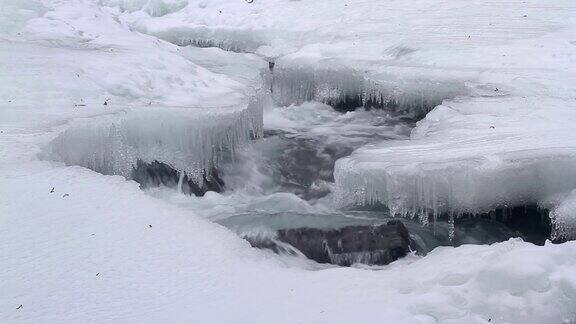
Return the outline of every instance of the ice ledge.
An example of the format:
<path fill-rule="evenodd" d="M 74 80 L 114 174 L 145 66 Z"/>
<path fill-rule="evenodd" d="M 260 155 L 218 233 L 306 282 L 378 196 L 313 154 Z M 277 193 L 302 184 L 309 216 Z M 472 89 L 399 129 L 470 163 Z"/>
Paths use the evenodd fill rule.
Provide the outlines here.
<path fill-rule="evenodd" d="M 429 79 L 391 74 L 377 75 L 369 75 L 350 67 L 336 64 L 332 66 L 328 65 L 293 62 L 281 62 L 266 78 L 267 87 L 271 89 L 272 96 L 276 103 L 280 105 L 302 104 L 307 101 L 318 101 L 329 105 L 340 111 L 352 111 L 359 107 L 384 109 L 393 112 L 422 117 L 445 99 L 450 99 L 467 94 L 469 90 L 461 79 L 445 79 L 439 78 Z"/>
<path fill-rule="evenodd" d="M 64 162 L 68 165 L 79 165 L 104 174 L 115 174 L 130 178 L 139 160 L 145 163 L 159 162 L 166 164 L 178 171 L 183 172 L 196 183 L 202 185 L 204 177 L 209 177 L 213 168 L 217 168 L 221 161 L 233 157 L 235 150 L 243 143 L 262 136 L 262 96 L 258 95 L 251 98 L 245 106 L 216 108 L 148 107 L 136 108 L 120 116 L 99 118 L 77 123 L 66 130 L 53 140 L 43 153 L 43 157 Z"/>
<path fill-rule="evenodd" d="M 421 216 L 423 221 L 430 215 L 448 214 L 483 213 L 499 208 L 543 203 L 552 195 L 576 189 L 576 135 L 572 129 L 576 118 L 576 104 L 574 100 L 511 97 L 507 98 L 476 98 L 447 102 L 433 110 L 414 130 L 410 140 L 389 142 L 360 149 L 348 157 L 337 161 L 335 168 L 336 200 L 340 207 L 369 206 L 385 205 L 393 214 L 404 216 Z M 559 209 L 551 215 L 565 214 Z"/>

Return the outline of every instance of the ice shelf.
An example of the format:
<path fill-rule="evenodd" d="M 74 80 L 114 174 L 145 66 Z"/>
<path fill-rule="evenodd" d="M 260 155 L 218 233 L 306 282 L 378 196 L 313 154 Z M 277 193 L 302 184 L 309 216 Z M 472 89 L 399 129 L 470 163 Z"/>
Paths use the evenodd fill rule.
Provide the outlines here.
<path fill-rule="evenodd" d="M 138 160 L 148 163 L 156 161 L 167 164 L 178 171 L 184 172 L 198 184 L 202 184 L 202 177 L 210 176 L 212 168 L 216 168 L 222 160 L 230 159 L 240 144 L 262 136 L 262 99 L 256 95 L 247 103 L 246 107 L 198 108 L 166 107 L 145 107 L 132 110 L 120 116 L 108 117 L 78 123 L 61 133 L 51 144 L 48 151 L 52 158 L 62 161 L 70 165 L 80 165 L 104 174 L 118 174 L 129 178 Z"/>
<path fill-rule="evenodd" d="M 306 101 L 319 101 L 330 105 L 339 111 L 352 111 L 359 107 L 385 109 L 392 112 L 407 114 L 422 117 L 445 99 L 451 98 L 467 93 L 467 89 L 463 84 L 456 81 L 434 81 L 418 79 L 403 79 L 389 75 L 381 76 L 377 79 L 372 79 L 350 68 L 327 69 L 311 67 L 285 67 L 275 68 L 267 80 L 268 86 L 271 90 L 273 99 L 280 105 L 300 104 Z"/>
<path fill-rule="evenodd" d="M 335 173 L 337 200 L 341 207 L 364 206 L 387 206 L 393 214 L 404 216 L 419 216 L 424 219 L 429 215 L 437 216 L 444 213 L 455 215 L 485 213 L 500 207 L 511 207 L 543 203 L 552 195 L 566 192 L 576 187 L 576 139 L 572 129 L 576 114 L 570 100 L 522 98 L 477 98 L 458 101 L 446 102 L 427 115 L 412 132 L 410 140 L 388 142 L 363 148 L 336 162 Z M 559 210 L 551 215 L 562 214 Z"/>

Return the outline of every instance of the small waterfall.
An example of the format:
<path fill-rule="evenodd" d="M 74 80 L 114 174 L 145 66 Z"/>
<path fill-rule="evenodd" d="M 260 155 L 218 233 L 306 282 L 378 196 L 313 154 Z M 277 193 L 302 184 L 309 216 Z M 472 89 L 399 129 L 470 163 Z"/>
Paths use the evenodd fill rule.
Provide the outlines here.
<path fill-rule="evenodd" d="M 179 175 L 179 181 L 178 179 L 177 189 L 179 194 L 183 194 L 183 185 L 184 181 L 185 173 L 184 171 L 181 171 Z"/>

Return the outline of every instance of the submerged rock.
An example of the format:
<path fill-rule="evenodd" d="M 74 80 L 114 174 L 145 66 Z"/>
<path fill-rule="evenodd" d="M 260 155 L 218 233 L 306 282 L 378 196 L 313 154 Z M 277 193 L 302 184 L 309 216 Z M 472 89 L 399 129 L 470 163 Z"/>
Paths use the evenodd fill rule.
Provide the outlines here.
<path fill-rule="evenodd" d="M 393 220 L 383 225 L 371 226 L 349 226 L 336 229 L 301 228 L 277 230 L 275 239 L 258 237 L 245 237 L 253 247 L 270 249 L 277 253 L 283 253 L 296 254 L 298 250 L 305 256 L 320 263 L 329 263 L 344 266 L 349 266 L 355 263 L 361 263 L 371 265 L 385 265 L 405 256 L 410 250 L 410 238 L 407 228 L 399 221 Z M 287 244 L 292 248 L 287 248 L 283 243 Z"/>

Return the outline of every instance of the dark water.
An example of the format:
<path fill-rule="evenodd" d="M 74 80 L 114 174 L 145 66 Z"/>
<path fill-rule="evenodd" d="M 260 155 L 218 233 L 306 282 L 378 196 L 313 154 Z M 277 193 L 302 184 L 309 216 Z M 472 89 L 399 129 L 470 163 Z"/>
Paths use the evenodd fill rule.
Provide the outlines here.
<path fill-rule="evenodd" d="M 279 230 L 309 228 L 330 230 L 353 226 L 370 226 L 384 224 L 393 219 L 386 210 L 338 210 L 334 208 L 332 192 L 334 186 L 333 169 L 336 160 L 350 154 L 359 147 L 388 140 L 407 140 L 415 121 L 402 116 L 394 116 L 381 110 L 361 110 L 345 113 L 337 112 L 330 107 L 319 103 L 307 103 L 303 105 L 271 109 L 265 113 L 265 136 L 242 149 L 231 163 L 222 166 L 218 171 L 224 184 L 223 194 L 207 193 L 204 198 L 194 198 L 168 197 L 177 203 L 190 207 L 197 213 L 233 230 L 243 237 L 274 237 Z M 548 236 L 546 220 L 540 211 L 532 207 L 527 209 L 501 210 L 488 215 L 460 218 L 455 221 L 454 240 L 449 239 L 449 223 L 443 217 L 425 227 L 415 219 L 399 219 L 408 230 L 412 243 L 411 248 L 424 255 L 439 246 L 469 244 L 490 244 L 518 236 L 541 245 Z"/>

